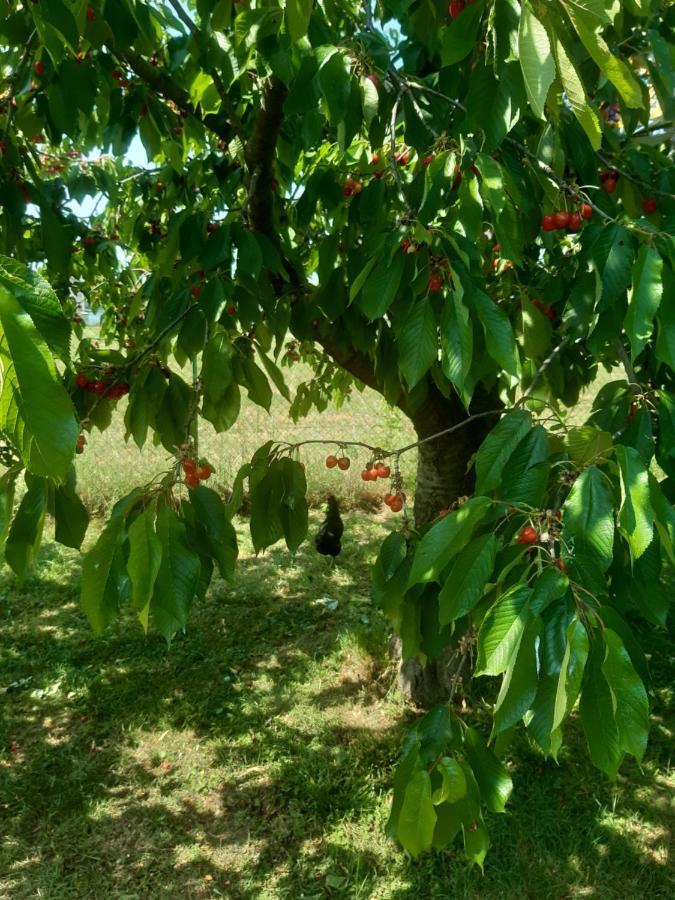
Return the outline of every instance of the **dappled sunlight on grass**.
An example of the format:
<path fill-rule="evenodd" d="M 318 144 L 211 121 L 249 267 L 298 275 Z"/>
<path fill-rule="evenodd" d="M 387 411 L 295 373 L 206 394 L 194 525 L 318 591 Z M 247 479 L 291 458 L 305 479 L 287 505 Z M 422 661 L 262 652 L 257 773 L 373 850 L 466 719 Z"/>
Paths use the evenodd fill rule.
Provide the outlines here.
<path fill-rule="evenodd" d="M 56 900 L 97 900 L 101 897 L 262 899 L 332 897 L 386 900 L 463 897 L 492 900 L 589 896 L 618 899 L 672 897 L 668 852 L 672 821 L 672 662 L 668 641 L 657 641 L 653 660 L 656 722 L 643 770 L 627 762 L 614 786 L 589 766 L 576 722 L 568 728 L 571 747 L 561 754 L 560 765 L 543 760 L 519 734 L 513 748 L 514 795 L 505 815 L 488 817 L 493 842 L 484 877 L 471 871 L 457 850 L 410 861 L 384 835 L 392 773 L 404 728 L 414 716 L 400 701 L 386 647 L 387 627 L 368 599 L 369 565 L 394 517 L 348 512 L 343 556 L 332 567 L 306 543 L 294 558 L 280 545 L 255 559 L 244 519 L 236 522 L 242 543 L 241 563 L 234 586 L 217 579 L 204 603 L 194 606 L 187 634 L 177 636 L 170 651 L 156 634 L 144 635 L 129 613 L 99 640 L 90 635 L 77 601 L 77 555 L 48 542 L 34 571 L 21 587 L 5 572 L 0 579 L 0 614 L 2 621 L 0 743 L 0 896 L 20 900 L 41 896 Z M 311 532 L 317 528 L 321 514 L 312 512 Z M 481 709 L 481 696 L 475 696 L 471 708 Z"/>

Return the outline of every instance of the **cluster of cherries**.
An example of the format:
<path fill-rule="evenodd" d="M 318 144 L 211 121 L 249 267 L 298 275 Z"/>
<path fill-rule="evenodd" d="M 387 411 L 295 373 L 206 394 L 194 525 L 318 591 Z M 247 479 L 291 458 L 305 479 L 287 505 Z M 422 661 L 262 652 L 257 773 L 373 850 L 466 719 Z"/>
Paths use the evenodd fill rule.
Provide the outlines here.
<path fill-rule="evenodd" d="M 75 382 L 77 387 L 93 394 L 101 395 L 110 400 L 116 400 L 129 393 L 130 385 L 126 382 L 122 382 L 115 384 L 108 380 L 102 379 L 90 379 L 82 373 L 76 376 Z"/>
<path fill-rule="evenodd" d="M 332 469 L 336 467 L 343 471 L 347 471 L 350 468 L 351 462 L 350 458 L 344 455 L 340 457 L 331 454 L 326 457 L 325 464 L 327 468 Z"/>
<path fill-rule="evenodd" d="M 571 233 L 575 233 L 581 230 L 582 220 L 588 220 L 592 217 L 593 209 L 589 204 L 583 203 L 580 208 L 579 212 L 570 212 L 561 210 L 550 214 L 544 215 L 541 220 L 541 227 L 543 231 L 548 232 L 559 230 L 566 230 Z"/>
<path fill-rule="evenodd" d="M 195 488 L 201 483 L 199 482 L 208 480 L 211 476 L 214 470 L 208 462 L 204 460 L 197 461 L 190 458 L 182 460 L 181 464 L 185 478 L 185 484 L 190 488 Z"/>
<path fill-rule="evenodd" d="M 363 186 L 361 182 L 357 180 L 350 177 L 346 181 L 343 188 L 343 194 L 345 197 L 349 197 L 353 195 L 357 195 L 361 193 Z"/>
<path fill-rule="evenodd" d="M 387 465 L 380 461 L 375 463 L 369 462 L 361 472 L 361 479 L 364 481 L 375 481 L 379 478 L 385 479 L 389 479 L 391 475 L 391 468 Z M 325 464 L 328 469 L 338 468 L 343 471 L 349 470 L 352 461 L 345 455 L 338 457 L 332 454 L 326 457 Z M 392 494 L 388 492 L 384 497 L 385 504 L 394 512 L 399 512 L 403 507 L 405 499 L 405 495 L 401 493 Z"/>

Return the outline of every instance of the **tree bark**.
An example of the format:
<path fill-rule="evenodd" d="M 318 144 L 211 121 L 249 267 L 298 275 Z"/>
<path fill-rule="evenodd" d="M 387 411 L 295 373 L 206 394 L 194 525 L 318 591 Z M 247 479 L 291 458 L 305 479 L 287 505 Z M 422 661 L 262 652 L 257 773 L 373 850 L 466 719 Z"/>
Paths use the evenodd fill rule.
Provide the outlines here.
<path fill-rule="evenodd" d="M 475 421 L 452 433 L 421 445 L 419 450 L 414 509 L 415 525 L 420 526 L 435 519 L 441 509 L 446 509 L 460 497 L 471 493 L 473 489 L 473 470 L 468 471 L 470 461 L 497 418 L 487 417 Z M 398 679 L 399 687 L 405 697 L 423 710 L 449 700 L 458 683 L 463 655 L 457 648 L 464 635 L 454 634 L 451 642 L 438 657 L 427 660 L 425 667 L 415 658 L 400 662 Z M 433 385 L 426 400 L 417 410 L 408 412 L 420 440 L 459 423 L 468 416 L 458 400 L 446 399 Z M 500 407 L 497 399 L 486 394 L 475 397 L 474 413 Z M 390 648 L 400 660 L 400 641 L 392 639 Z"/>

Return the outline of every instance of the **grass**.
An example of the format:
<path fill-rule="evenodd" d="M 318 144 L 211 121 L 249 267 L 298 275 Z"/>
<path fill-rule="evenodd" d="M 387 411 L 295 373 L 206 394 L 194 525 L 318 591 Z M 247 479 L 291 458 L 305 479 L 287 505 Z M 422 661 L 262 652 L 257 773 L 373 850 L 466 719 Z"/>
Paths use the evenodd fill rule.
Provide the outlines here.
<path fill-rule="evenodd" d="M 493 843 L 483 877 L 455 851 L 411 861 L 384 834 L 392 771 L 406 724 L 412 716 L 395 692 L 394 675 L 384 654 L 386 626 L 368 601 L 368 566 L 391 520 L 357 511 L 348 513 L 344 554 L 332 569 L 306 545 L 293 560 L 280 547 L 255 560 L 241 522 L 243 552 L 236 589 L 216 581 L 206 601 L 193 611 L 189 631 L 168 651 L 157 635 L 143 636 L 130 620 L 123 620 L 100 640 L 91 636 L 77 603 L 78 555 L 47 542 L 38 566 L 21 587 L 5 573 L 0 578 L 0 898 L 78 900 L 157 898 L 290 898 L 370 898 L 374 900 L 547 898 L 671 898 L 675 892 L 669 856 L 675 780 L 670 765 L 674 722 L 672 642 L 657 637 L 653 659 L 655 724 L 643 769 L 627 761 L 614 785 L 589 765 L 576 722 L 568 730 L 569 745 L 558 765 L 543 760 L 521 736 L 516 743 L 511 767 L 516 790 L 505 815 L 488 817 Z"/>

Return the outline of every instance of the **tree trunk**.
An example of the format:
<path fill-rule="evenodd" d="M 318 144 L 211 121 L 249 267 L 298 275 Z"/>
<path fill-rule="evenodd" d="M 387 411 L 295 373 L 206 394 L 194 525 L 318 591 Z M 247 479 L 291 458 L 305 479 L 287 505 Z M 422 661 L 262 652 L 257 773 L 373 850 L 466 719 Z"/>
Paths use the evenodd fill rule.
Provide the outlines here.
<path fill-rule="evenodd" d="M 456 431 L 423 444 L 419 448 L 414 511 L 415 524 L 419 526 L 435 519 L 441 509 L 446 509 L 458 498 L 473 492 L 473 470 L 467 471 L 471 459 L 494 423 L 491 416 L 471 423 Z M 462 637 L 458 635 L 439 657 L 428 660 L 424 667 L 414 658 L 401 663 L 399 670 L 399 686 L 405 697 L 424 709 L 448 700 L 458 675 L 457 668 L 461 663 L 462 654 L 457 652 L 457 643 Z M 466 413 L 459 402 L 446 399 L 434 388 L 421 408 L 408 412 L 420 441 L 466 419 Z M 481 396 L 476 398 L 474 413 L 496 408 L 500 405 L 494 397 Z M 393 639 L 391 649 L 400 657 L 400 641 Z"/>

